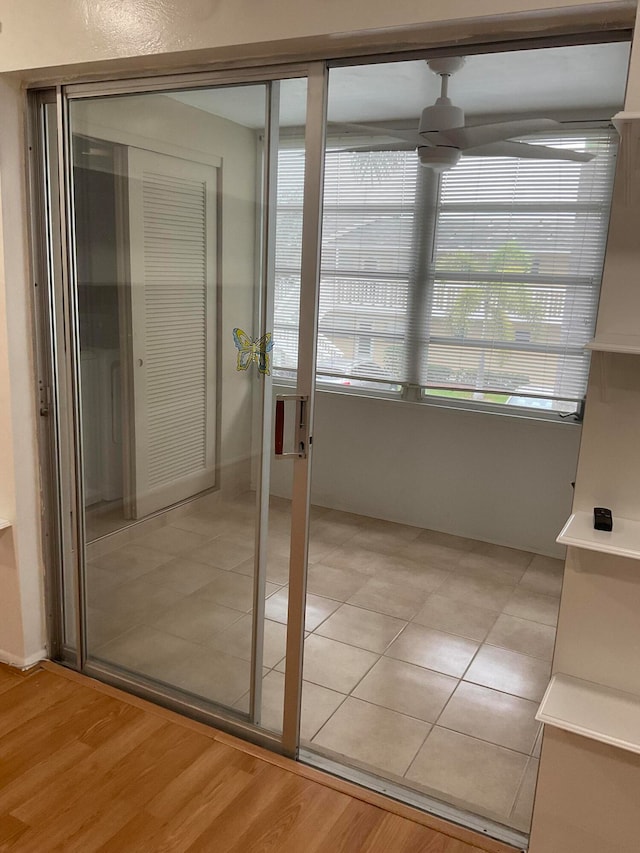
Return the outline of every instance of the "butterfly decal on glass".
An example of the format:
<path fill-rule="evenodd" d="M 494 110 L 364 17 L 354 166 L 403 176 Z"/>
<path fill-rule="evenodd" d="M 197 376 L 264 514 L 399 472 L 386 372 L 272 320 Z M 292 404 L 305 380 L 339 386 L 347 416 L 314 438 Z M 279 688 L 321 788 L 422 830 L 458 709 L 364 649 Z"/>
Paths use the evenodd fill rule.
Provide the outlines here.
<path fill-rule="evenodd" d="M 247 370 L 254 361 L 257 364 L 259 372 L 266 375 L 270 375 L 270 358 L 269 354 L 273 348 L 272 334 L 268 332 L 258 339 L 253 339 L 242 330 L 238 328 L 234 328 L 233 333 L 234 342 L 238 351 L 237 362 L 237 371 Z"/>

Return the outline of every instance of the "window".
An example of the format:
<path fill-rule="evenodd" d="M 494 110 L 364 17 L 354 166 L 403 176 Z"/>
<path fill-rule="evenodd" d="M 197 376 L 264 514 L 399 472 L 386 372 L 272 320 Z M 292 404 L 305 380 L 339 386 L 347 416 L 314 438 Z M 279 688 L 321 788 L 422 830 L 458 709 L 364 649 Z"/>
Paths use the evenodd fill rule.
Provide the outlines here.
<path fill-rule="evenodd" d="M 394 395 L 415 391 L 422 397 L 450 397 L 473 404 L 506 404 L 572 412 L 585 392 L 589 359 L 584 347 L 593 334 L 607 230 L 615 151 L 612 133 L 603 129 L 560 133 L 537 142 L 596 153 L 591 163 L 507 158 L 466 157 L 440 178 L 419 165 L 414 151 L 328 151 L 326 156 L 317 381 L 372 389 Z M 277 232 L 274 365 L 281 373 L 296 364 L 298 280 L 302 202 L 302 152 L 291 149 L 281 151 Z"/>

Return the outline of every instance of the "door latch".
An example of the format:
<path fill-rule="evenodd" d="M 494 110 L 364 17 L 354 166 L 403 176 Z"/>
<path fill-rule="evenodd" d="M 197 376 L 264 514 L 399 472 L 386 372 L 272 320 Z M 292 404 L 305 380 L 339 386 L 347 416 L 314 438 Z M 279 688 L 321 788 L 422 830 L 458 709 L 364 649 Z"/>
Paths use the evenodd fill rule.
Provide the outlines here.
<path fill-rule="evenodd" d="M 41 417 L 48 417 L 50 413 L 51 403 L 51 389 L 49 386 L 41 385 L 40 390 L 39 413 Z"/>

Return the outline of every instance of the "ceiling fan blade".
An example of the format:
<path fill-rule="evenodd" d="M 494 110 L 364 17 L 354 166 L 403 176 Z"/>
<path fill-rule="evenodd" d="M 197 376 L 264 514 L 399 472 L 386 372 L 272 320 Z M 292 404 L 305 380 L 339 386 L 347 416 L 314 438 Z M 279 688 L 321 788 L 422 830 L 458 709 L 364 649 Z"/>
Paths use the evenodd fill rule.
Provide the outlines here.
<path fill-rule="evenodd" d="M 511 141 L 502 141 L 467 149 L 463 153 L 470 156 L 518 157 L 518 158 L 564 160 L 579 162 L 588 162 L 593 159 L 595 155 L 591 153 Z"/>
<path fill-rule="evenodd" d="M 370 152 L 393 151 L 414 151 L 416 146 L 405 142 L 386 143 L 365 146 L 355 144 L 351 146 L 342 142 L 339 146 L 334 148 L 329 141 L 327 147 L 330 152 Z"/>
<path fill-rule="evenodd" d="M 453 128 L 448 130 L 434 131 L 423 134 L 423 138 L 428 144 L 445 145 L 457 148 L 463 151 L 470 148 L 541 132 L 551 131 L 560 127 L 559 123 L 550 119 L 528 119 L 490 124 Z"/>
<path fill-rule="evenodd" d="M 425 144 L 417 130 L 400 130 L 387 128 L 383 128 L 378 126 L 362 124 L 340 123 L 338 126 L 347 130 L 385 138 L 393 138 L 405 141 L 415 147 L 419 144 Z"/>

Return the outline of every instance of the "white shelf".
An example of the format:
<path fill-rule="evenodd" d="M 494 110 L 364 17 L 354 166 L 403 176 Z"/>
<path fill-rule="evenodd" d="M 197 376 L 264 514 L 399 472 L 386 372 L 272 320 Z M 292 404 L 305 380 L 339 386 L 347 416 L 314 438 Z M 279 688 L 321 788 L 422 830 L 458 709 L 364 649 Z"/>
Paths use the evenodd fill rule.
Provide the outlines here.
<path fill-rule="evenodd" d="M 632 354 L 640 354 L 640 335 L 618 334 L 604 334 L 597 337 L 586 345 L 586 349 L 595 351 L 612 352 Z"/>
<path fill-rule="evenodd" d="M 7 529 L 5 528 L 9 528 L 12 526 L 10 521 L 6 520 L 7 519 L 0 518 L 0 530 Z"/>
<path fill-rule="evenodd" d="M 635 695 L 562 674 L 556 674 L 551 679 L 536 715 L 537 721 L 635 753 L 640 753 L 640 697 Z"/>
<path fill-rule="evenodd" d="M 625 557 L 633 559 L 640 559 L 640 522 L 613 516 L 613 530 L 609 532 L 593 529 L 593 512 L 577 512 L 572 514 L 557 538 L 558 543 Z"/>
<path fill-rule="evenodd" d="M 630 112 L 620 111 L 612 117 L 612 124 L 621 135 L 623 126 L 640 120 L 640 112 Z"/>

